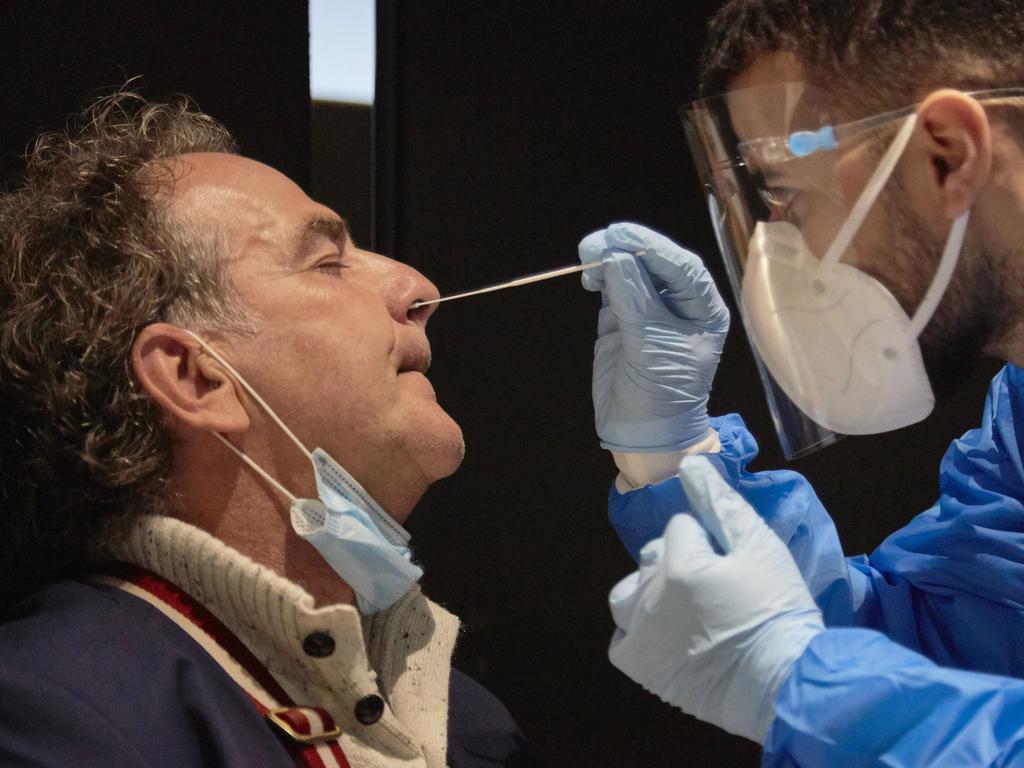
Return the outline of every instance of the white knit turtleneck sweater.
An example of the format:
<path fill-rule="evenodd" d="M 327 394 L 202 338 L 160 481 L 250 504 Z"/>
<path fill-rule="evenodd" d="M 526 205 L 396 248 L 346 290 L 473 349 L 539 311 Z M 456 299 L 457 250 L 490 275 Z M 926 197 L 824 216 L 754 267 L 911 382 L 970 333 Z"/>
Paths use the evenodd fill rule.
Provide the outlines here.
<path fill-rule="evenodd" d="M 342 729 L 341 746 L 353 768 L 417 767 L 442 768 L 446 765 L 448 694 L 451 656 L 459 627 L 457 618 L 424 597 L 417 586 L 390 608 L 363 620 L 353 606 L 341 604 L 315 608 L 313 597 L 299 586 L 241 554 L 200 529 L 171 517 L 141 516 L 127 538 L 108 548 L 113 557 L 153 571 L 178 586 L 211 611 L 251 650 L 297 704 L 327 708 Z M 357 701 L 368 694 L 380 694 L 388 704 L 382 718 L 373 725 L 360 724 L 353 713 Z M 335 651 L 325 658 L 313 658 L 303 651 L 303 640 L 312 632 L 326 632 L 335 642 Z"/>

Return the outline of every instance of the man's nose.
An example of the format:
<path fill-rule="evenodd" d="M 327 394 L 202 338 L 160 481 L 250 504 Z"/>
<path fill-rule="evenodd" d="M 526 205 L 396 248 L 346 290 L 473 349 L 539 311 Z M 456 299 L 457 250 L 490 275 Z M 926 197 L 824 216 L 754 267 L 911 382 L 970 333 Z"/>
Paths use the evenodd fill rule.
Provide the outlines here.
<path fill-rule="evenodd" d="M 438 306 L 434 304 L 413 308 L 412 305 L 420 301 L 428 301 L 439 298 L 440 294 L 436 286 L 416 269 L 398 262 L 392 262 L 394 272 L 385 289 L 385 297 L 389 311 L 396 321 L 403 324 L 413 324 L 424 326 Z"/>

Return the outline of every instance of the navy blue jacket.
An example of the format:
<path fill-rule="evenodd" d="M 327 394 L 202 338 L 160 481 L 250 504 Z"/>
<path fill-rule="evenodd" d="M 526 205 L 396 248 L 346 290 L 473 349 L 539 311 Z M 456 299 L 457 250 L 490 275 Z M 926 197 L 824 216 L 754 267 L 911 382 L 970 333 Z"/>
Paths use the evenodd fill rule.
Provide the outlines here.
<path fill-rule="evenodd" d="M 220 766 L 294 768 L 294 760 L 246 696 L 197 643 L 154 608 L 121 590 L 66 580 L 22 600 L 0 622 L 0 766 L 103 768 L 216 768 Z M 536 765 L 515 722 L 497 699 L 472 679 L 453 669 L 450 692 L 448 764 L 453 768 L 523 767 Z"/>

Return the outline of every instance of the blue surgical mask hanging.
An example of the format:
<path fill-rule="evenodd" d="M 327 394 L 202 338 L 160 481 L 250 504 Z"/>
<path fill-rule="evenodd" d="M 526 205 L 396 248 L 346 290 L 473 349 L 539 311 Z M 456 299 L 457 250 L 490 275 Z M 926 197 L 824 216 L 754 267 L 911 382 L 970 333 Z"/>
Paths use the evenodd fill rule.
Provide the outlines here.
<path fill-rule="evenodd" d="M 236 370 L 201 338 L 189 332 L 207 353 L 225 368 L 311 461 L 318 493 L 318 499 L 298 499 L 222 435 L 213 434 L 243 461 L 291 501 L 290 513 L 293 530 L 312 545 L 331 567 L 354 591 L 358 609 L 365 615 L 373 614 L 390 606 L 407 593 L 424 573 L 411 559 L 408 532 L 384 511 L 351 475 L 319 447 L 310 452 Z"/>

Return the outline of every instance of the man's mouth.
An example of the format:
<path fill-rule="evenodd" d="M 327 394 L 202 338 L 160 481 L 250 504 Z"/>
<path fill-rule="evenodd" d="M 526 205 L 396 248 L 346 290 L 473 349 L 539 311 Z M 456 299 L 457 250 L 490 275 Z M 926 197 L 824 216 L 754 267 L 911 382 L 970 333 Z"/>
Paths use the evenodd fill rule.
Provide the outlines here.
<path fill-rule="evenodd" d="M 428 344 L 411 345 L 403 351 L 398 372 L 401 373 L 413 371 L 425 374 L 429 368 L 431 361 L 431 352 Z"/>

